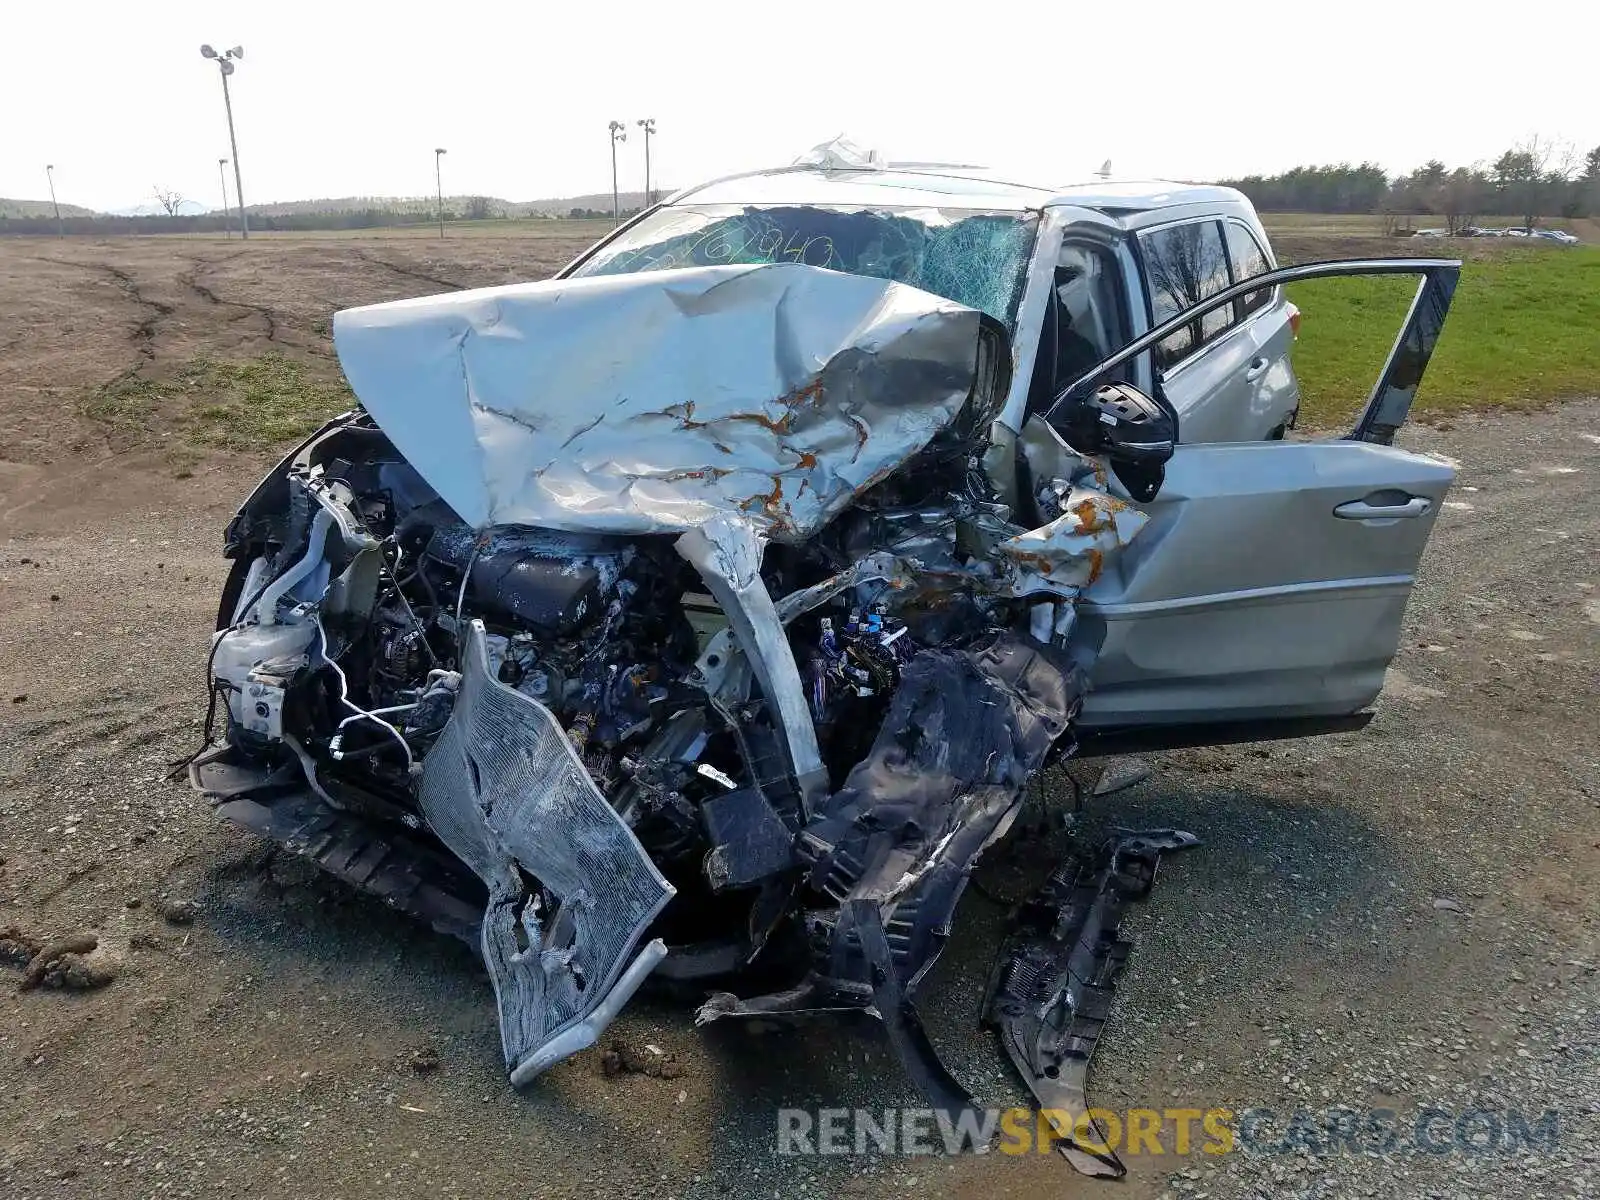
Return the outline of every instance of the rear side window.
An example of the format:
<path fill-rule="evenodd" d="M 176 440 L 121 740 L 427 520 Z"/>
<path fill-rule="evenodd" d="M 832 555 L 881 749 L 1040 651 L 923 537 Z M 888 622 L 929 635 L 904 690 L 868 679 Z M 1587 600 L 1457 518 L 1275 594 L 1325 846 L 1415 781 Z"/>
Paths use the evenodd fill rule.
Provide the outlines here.
<path fill-rule="evenodd" d="M 1234 281 L 1241 282 L 1271 270 L 1265 252 L 1251 231 L 1243 225 L 1229 221 L 1225 225 L 1228 252 L 1232 266 Z M 1250 293 L 1238 302 L 1240 319 L 1267 306 L 1271 299 L 1271 288 Z"/>
<path fill-rule="evenodd" d="M 1153 323 L 1160 324 L 1230 286 L 1229 268 L 1220 222 L 1209 220 L 1166 227 L 1141 235 L 1141 248 L 1150 293 Z M 1187 326 L 1157 346 L 1157 366 L 1170 367 L 1183 359 L 1200 346 L 1218 336 L 1235 322 L 1235 314 L 1226 306 Z"/>

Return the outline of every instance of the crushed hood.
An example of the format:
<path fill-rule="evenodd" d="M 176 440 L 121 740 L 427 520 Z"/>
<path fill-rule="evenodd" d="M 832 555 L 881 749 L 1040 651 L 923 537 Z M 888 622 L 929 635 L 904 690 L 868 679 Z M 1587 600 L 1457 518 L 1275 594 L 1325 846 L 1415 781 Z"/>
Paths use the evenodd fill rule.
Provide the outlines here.
<path fill-rule="evenodd" d="M 512 285 L 355 308 L 336 314 L 333 334 L 339 359 L 357 397 L 407 460 L 463 519 L 477 528 L 508 523 L 619 533 L 679 532 L 698 527 L 718 513 L 740 514 L 773 541 L 803 540 L 926 444 L 958 414 L 974 388 L 979 312 L 906 285 L 795 264 L 698 268 Z"/>

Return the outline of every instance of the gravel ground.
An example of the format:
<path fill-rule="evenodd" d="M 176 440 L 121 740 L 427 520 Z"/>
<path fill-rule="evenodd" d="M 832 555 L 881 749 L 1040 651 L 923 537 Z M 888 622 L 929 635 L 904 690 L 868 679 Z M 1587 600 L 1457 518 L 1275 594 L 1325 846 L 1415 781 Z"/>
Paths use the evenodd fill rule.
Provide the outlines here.
<path fill-rule="evenodd" d="M 916 1095 L 869 1024 L 694 1030 L 684 1003 L 638 1001 L 613 1029 L 630 1046 L 674 1070 L 607 1077 L 595 1051 L 561 1064 L 523 1095 L 506 1087 L 488 984 L 473 955 L 222 824 L 165 770 L 198 739 L 205 641 L 221 580 L 220 529 L 257 468 L 202 463 L 192 478 L 172 479 L 136 459 L 82 457 L 13 472 L 0 569 L 0 961 L 8 927 L 37 942 L 93 931 L 101 988 L 21 987 L 21 968 L 0 965 L 0 1194 L 9 1197 L 274 1195 L 493 1196 L 1094 1195 L 1119 1187 L 1078 1179 L 1057 1156 L 794 1158 L 773 1153 L 776 1107 L 916 1105 Z M 1600 1194 L 1600 949 L 1593 921 L 1600 902 L 1600 568 L 1600 402 L 1409 431 L 1402 440 L 1459 459 L 1462 476 L 1436 531 L 1377 721 L 1361 735 L 1163 755 L 1140 786 L 1086 801 L 1076 827 L 1084 843 L 1108 825 L 1178 824 L 1205 843 L 1165 862 L 1153 896 L 1123 926 L 1136 944 L 1090 1084 L 1102 1106 L 1256 1109 L 1264 1143 L 1224 1155 L 1133 1156 L 1122 1195 L 1147 1196 L 1589 1196 Z M 1557 1142 L 1530 1152 L 1358 1153 L 1303 1135 L 1304 1149 L 1277 1150 L 1294 1113 L 1390 1108 L 1406 1138 L 1419 1110 L 1557 1112 Z M 1022 1099 L 974 1012 L 1005 906 L 974 890 L 922 1007 L 950 1064 L 989 1103 Z M 1067 843 L 1061 836 L 997 849 L 980 880 L 992 896 L 1021 895 Z M 1071 791 L 1055 776 L 1047 798 L 1064 809 Z"/>

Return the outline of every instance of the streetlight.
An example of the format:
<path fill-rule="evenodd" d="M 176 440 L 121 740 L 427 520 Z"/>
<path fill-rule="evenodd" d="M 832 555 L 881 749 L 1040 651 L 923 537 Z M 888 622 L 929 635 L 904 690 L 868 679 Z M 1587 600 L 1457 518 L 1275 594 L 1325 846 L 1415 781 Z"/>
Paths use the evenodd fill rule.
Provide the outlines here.
<path fill-rule="evenodd" d="M 219 55 L 210 44 L 203 44 L 200 49 L 202 56 L 216 61 L 219 67 L 226 109 L 233 164 L 235 168 L 236 194 L 239 210 L 242 238 L 248 239 L 248 223 L 242 191 L 242 175 L 239 160 L 231 108 L 228 78 L 235 70 L 236 62 L 243 59 L 243 46 L 235 46 Z"/>
<path fill-rule="evenodd" d="M 448 151 L 444 148 L 435 148 L 436 182 L 437 206 L 436 212 L 438 221 L 440 238 L 444 239 L 444 222 L 442 204 L 442 185 L 441 162 L 442 158 Z"/>
<path fill-rule="evenodd" d="M 229 160 L 225 158 L 218 158 L 218 163 L 223 202 L 222 210 L 224 215 L 224 227 L 225 237 L 231 238 L 231 229 L 229 221 L 229 212 L 224 169 Z"/>
<path fill-rule="evenodd" d="M 650 140 L 655 131 L 655 120 L 651 118 L 637 120 L 636 124 L 643 132 L 645 155 L 645 189 L 643 207 L 648 208 L 653 202 L 653 195 L 650 184 Z"/>
<path fill-rule="evenodd" d="M 46 164 L 47 177 L 59 237 L 64 237 L 64 229 L 53 183 L 53 164 Z"/>
<path fill-rule="evenodd" d="M 617 172 L 617 144 L 626 140 L 626 128 L 622 122 L 612 120 L 609 124 L 611 139 L 611 152 L 613 176 L 614 225 L 620 224 L 620 200 L 618 191 Z"/>

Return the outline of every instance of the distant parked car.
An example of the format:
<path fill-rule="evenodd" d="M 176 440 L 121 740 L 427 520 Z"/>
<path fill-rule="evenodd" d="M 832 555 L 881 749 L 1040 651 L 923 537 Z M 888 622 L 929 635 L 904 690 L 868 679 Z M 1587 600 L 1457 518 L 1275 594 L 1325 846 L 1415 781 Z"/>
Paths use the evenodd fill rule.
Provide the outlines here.
<path fill-rule="evenodd" d="M 1448 229 L 1429 228 L 1427 229 L 1417 229 L 1412 236 L 1426 238 L 1437 238 L 1449 236 Z"/>
<path fill-rule="evenodd" d="M 1556 242 L 1569 245 L 1579 243 L 1579 238 L 1565 231 L 1524 227 L 1513 227 L 1500 230 L 1485 230 L 1486 234 L 1519 238 L 1532 238 Z"/>

